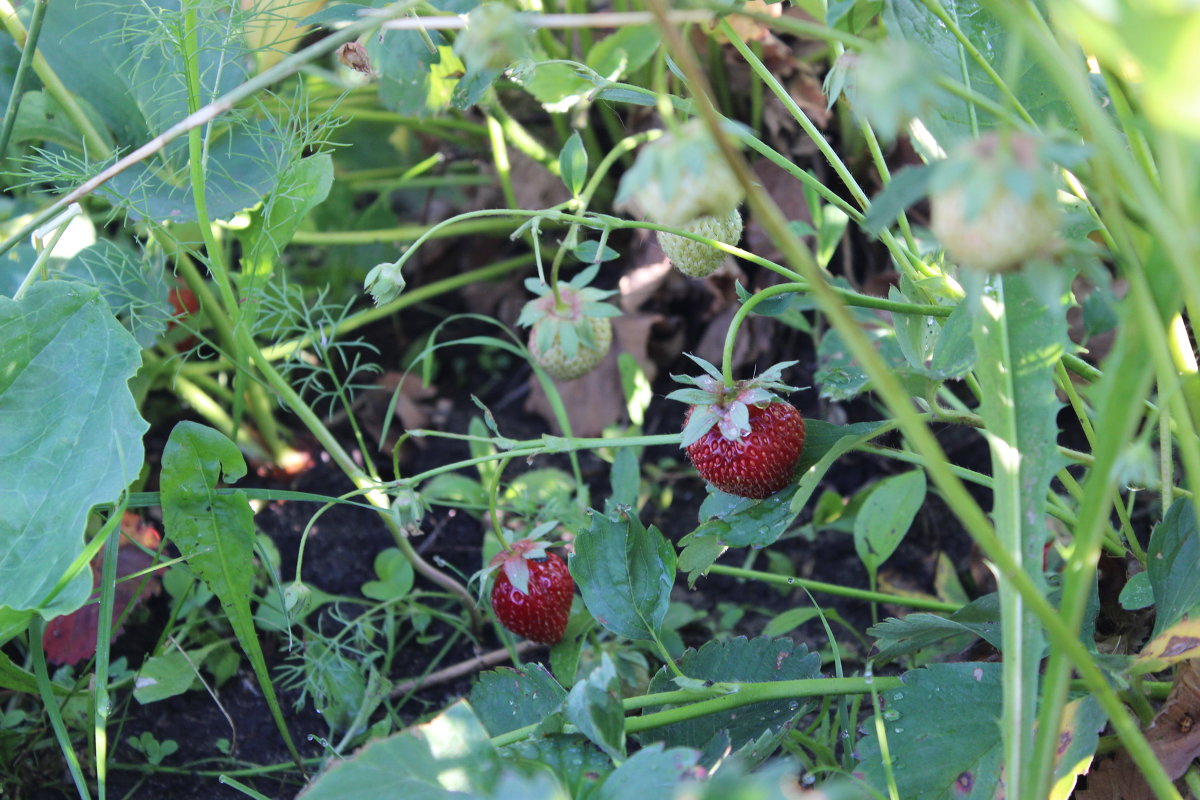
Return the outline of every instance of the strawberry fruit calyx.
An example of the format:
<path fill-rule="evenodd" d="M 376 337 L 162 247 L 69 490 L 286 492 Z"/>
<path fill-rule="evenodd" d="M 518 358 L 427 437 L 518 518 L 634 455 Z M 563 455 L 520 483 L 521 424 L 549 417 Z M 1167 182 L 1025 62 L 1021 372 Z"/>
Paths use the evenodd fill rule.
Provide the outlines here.
<path fill-rule="evenodd" d="M 611 318 L 620 315 L 620 310 L 605 300 L 615 292 L 593 288 L 589 285 L 600 265 L 593 265 L 579 273 L 569 282 L 559 284 L 557 294 L 550 285 L 534 278 L 527 279 L 525 285 L 536 297 L 524 306 L 518 320 L 519 325 L 531 328 L 529 346 L 534 359 L 552 376 L 561 380 L 571 380 L 589 372 L 606 355 L 612 340 Z"/>
<path fill-rule="evenodd" d="M 688 403 L 691 407 L 687 422 L 681 436 L 681 447 L 686 448 L 698 441 L 715 426 L 726 440 L 737 441 L 751 433 L 750 406 L 764 406 L 772 402 L 783 402 L 777 393 L 788 393 L 798 390 L 782 381 L 783 371 L 798 362 L 792 361 L 776 364 L 754 378 L 736 382 L 729 387 L 715 366 L 703 359 L 686 354 L 707 373 L 698 377 L 672 375 L 673 380 L 694 387 L 673 391 L 666 398 Z"/>
<path fill-rule="evenodd" d="M 782 371 L 797 362 L 787 362 L 775 365 L 754 378 L 729 385 L 712 364 L 689 355 L 706 372 L 701 376 L 672 376 L 678 381 L 691 386 L 671 393 L 668 398 L 690 404 L 680 442 L 701 477 L 717 490 L 752 499 L 764 499 L 785 488 L 792 480 L 805 441 L 805 426 L 799 412 L 776 393 L 796 390 L 782 382 Z"/>

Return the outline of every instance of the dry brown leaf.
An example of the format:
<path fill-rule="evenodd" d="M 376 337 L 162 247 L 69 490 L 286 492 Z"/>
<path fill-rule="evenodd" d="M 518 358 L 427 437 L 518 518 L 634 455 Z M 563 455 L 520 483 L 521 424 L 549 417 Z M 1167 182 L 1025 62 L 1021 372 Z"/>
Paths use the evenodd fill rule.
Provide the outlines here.
<path fill-rule="evenodd" d="M 801 221 L 811 225 L 812 219 L 802 186 L 795 178 L 774 164 L 765 160 L 759 160 L 753 163 L 753 170 L 759 182 L 779 207 L 786 218 L 792 221 Z M 780 261 L 781 255 L 761 225 L 752 216 L 746 223 L 742 247 L 752 252 L 774 261 Z"/>
<path fill-rule="evenodd" d="M 570 199 L 570 193 L 561 179 L 548 171 L 546 167 L 528 157 L 518 150 L 510 149 L 511 177 L 517 208 L 536 209 L 549 208 Z"/>
<path fill-rule="evenodd" d="M 117 623 L 128 608 L 140 601 L 155 595 L 160 591 L 160 580 L 156 573 L 137 580 L 120 580 L 148 568 L 154 559 L 140 548 L 156 551 L 162 540 L 157 530 L 132 512 L 126 512 L 122 519 L 116 571 L 118 581 L 115 590 L 112 639 L 117 638 L 122 628 Z M 48 661 L 55 664 L 74 664 L 90 657 L 95 651 L 100 610 L 98 590 L 84 607 L 70 614 L 55 618 L 47 624 L 43 638 L 43 645 Z M 92 560 L 93 588 L 98 589 L 101 580 L 104 560 L 102 552 Z"/>
<path fill-rule="evenodd" d="M 646 373 L 648 379 L 652 384 L 658 369 L 649 357 L 648 350 L 651 330 L 661 319 L 660 315 L 644 314 L 627 314 L 613 320 L 614 336 L 613 345 L 603 361 L 593 371 L 576 380 L 557 383 L 574 435 L 582 437 L 599 436 L 606 427 L 625 419 L 626 412 L 617 360 L 620 353 L 630 353 Z M 549 402 L 536 377 L 530 377 L 531 390 L 525 406 L 525 410 L 543 417 L 557 434 L 562 433 Z"/>
<path fill-rule="evenodd" d="M 1174 780 L 1182 776 L 1200 753 L 1200 661 L 1190 660 L 1181 663 L 1177 669 L 1171 692 L 1146 732 L 1146 736 L 1168 775 Z"/>
<path fill-rule="evenodd" d="M 1135 764 L 1125 751 L 1121 751 L 1115 757 L 1097 762 L 1082 781 L 1086 783 L 1086 788 L 1077 789 L 1074 795 L 1075 800 L 1155 800 L 1155 795 L 1149 788 Z"/>
<path fill-rule="evenodd" d="M 377 388 L 362 392 L 355 398 L 355 409 L 360 422 L 384 451 L 390 450 L 398 437 L 403 431 L 429 427 L 433 401 L 437 394 L 436 387 L 424 386 L 419 376 L 411 373 L 405 374 L 393 371 L 384 373 L 377 382 Z M 395 394 L 396 400 L 386 442 L 381 439 L 388 408 Z"/>

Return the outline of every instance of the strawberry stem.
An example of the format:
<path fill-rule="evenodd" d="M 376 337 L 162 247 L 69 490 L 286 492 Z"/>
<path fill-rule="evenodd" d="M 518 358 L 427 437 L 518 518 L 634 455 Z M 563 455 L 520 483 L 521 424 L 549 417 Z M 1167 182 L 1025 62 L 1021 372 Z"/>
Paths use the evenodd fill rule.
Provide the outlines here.
<path fill-rule="evenodd" d="M 809 290 L 808 283 L 784 283 L 762 289 L 747 299 L 737 311 L 731 321 L 725 337 L 722 358 L 722 375 L 725 385 L 730 388 L 734 387 L 735 383 L 733 376 L 733 355 L 737 332 L 745 319 L 759 303 L 771 298 L 788 293 L 801 293 Z"/>
<path fill-rule="evenodd" d="M 488 515 L 490 519 L 493 532 L 501 546 L 507 552 L 512 552 L 512 548 L 506 540 L 500 525 L 500 518 L 498 506 L 498 495 L 500 480 L 503 472 L 512 459 L 512 454 L 501 458 L 493 471 L 488 482 Z"/>

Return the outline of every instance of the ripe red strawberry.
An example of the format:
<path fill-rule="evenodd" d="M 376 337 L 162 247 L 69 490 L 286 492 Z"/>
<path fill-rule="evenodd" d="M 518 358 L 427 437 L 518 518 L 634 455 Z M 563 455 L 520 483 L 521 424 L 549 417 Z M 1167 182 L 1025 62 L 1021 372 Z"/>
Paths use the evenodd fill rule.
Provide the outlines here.
<path fill-rule="evenodd" d="M 791 481 L 804 444 L 805 426 L 799 412 L 790 404 L 776 396 L 774 392 L 793 390 L 780 381 L 783 369 L 796 362 L 775 365 L 756 378 L 726 386 L 719 372 L 706 361 L 692 357 L 709 374 L 698 378 L 676 376 L 676 380 L 697 387 L 674 391 L 668 398 L 690 403 L 681 442 L 700 475 L 718 490 L 751 499 L 763 499 L 786 487 Z"/>
<path fill-rule="evenodd" d="M 531 328 L 528 346 L 533 359 L 554 378 L 563 381 L 579 378 L 594 369 L 609 351 L 613 336 L 611 317 L 621 314 L 618 308 L 602 301 L 614 293 L 593 288 L 588 285 L 600 266 L 595 264 L 579 273 L 568 283 L 559 283 L 557 296 L 550 286 L 532 278 L 526 281 L 527 288 L 539 296 L 525 304 L 517 323 Z"/>
<path fill-rule="evenodd" d="M 185 322 L 199 312 L 200 306 L 199 301 L 194 292 L 180 280 L 169 291 L 167 299 L 173 310 L 172 316 L 167 322 L 167 332 L 172 331 L 179 322 Z M 194 336 L 189 335 L 180 338 L 175 343 L 175 348 L 181 351 L 191 349 L 198 342 Z"/>
<path fill-rule="evenodd" d="M 491 564 L 499 567 L 491 594 L 492 607 L 500 623 L 513 633 L 543 644 L 554 644 L 562 639 L 568 620 L 574 594 L 574 582 L 563 559 L 555 554 L 546 552 L 546 543 L 525 539 L 514 544 L 511 550 L 503 551 L 493 558 Z"/>

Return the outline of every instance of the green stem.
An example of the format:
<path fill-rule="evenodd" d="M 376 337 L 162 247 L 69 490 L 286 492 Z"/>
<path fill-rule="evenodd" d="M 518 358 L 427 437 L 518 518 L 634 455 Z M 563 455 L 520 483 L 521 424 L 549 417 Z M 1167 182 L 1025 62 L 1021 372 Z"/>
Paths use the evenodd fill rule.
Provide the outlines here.
<path fill-rule="evenodd" d="M 835 584 L 722 565 L 714 564 L 708 568 L 707 573 L 724 575 L 767 583 L 779 586 L 798 586 L 811 591 L 875 603 L 885 603 L 927 611 L 952 613 L 962 608 L 961 604 L 920 597 L 900 595 L 841 586 Z"/>
<path fill-rule="evenodd" d="M 687 704 L 648 714 L 625 718 L 626 733 L 636 733 L 732 710 L 756 703 L 785 699 L 862 694 L 870 692 L 873 687 L 878 691 L 888 691 L 900 688 L 904 685 L 899 678 L 828 678 L 755 683 L 733 683 L 695 690 L 681 690 L 625 699 L 622 704 L 626 711 L 657 705 Z M 520 741 L 535 733 L 538 725 L 534 724 L 492 738 L 492 745 L 501 747 Z"/>
<path fill-rule="evenodd" d="M 35 54 L 37 50 L 37 44 L 49 0 L 35 0 L 27 35 L 21 46 L 22 52 L 10 91 L 10 96 L 4 116 L 3 126 L 0 130 L 0 162 L 2 162 L 11 138 L 20 104 L 24 94 L 25 82 Z"/>
<path fill-rule="evenodd" d="M 750 296 L 737 310 L 728 327 L 723 347 L 722 358 L 722 373 L 726 387 L 733 387 L 735 382 L 733 378 L 732 367 L 735 342 L 737 333 L 745 319 L 761 302 L 783 294 L 805 292 L 808 288 L 807 284 L 799 283 L 789 283 L 787 284 L 777 284 L 763 289 Z"/>
<path fill-rule="evenodd" d="M 29 647 L 33 660 L 33 668 L 39 692 L 44 708 L 81 800 L 90 800 L 91 795 L 62 716 L 61 709 L 50 679 L 42 643 L 45 631 L 45 622 L 40 614 L 34 613 L 28 629 Z"/>
<path fill-rule="evenodd" d="M 113 637 L 113 614 L 117 576 L 117 566 L 121 532 L 120 518 L 124 515 L 124 504 L 118 503 L 111 513 L 117 520 L 106 544 L 103 559 L 100 605 L 96 642 L 93 739 L 95 750 L 95 758 L 98 799 L 106 799 L 107 764 L 108 754 L 107 724 L 111 711 L 111 700 L 108 687 L 111 643 Z"/>

